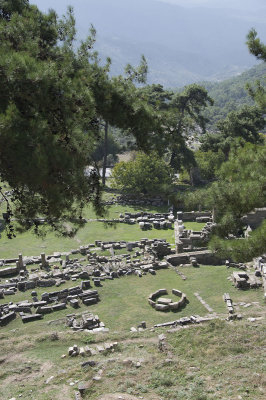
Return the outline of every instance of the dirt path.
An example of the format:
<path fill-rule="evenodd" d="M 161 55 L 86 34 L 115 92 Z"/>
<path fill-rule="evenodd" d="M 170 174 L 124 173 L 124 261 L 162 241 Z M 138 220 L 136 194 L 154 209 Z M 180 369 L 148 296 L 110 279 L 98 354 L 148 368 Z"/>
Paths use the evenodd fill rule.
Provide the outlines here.
<path fill-rule="evenodd" d="M 111 394 L 106 394 L 98 398 L 98 400 L 141 400 L 139 399 L 146 400 L 159 400 L 159 397 L 158 397 L 153 394 L 144 397 L 141 395 L 136 397 L 128 394 L 122 393 L 109 393 Z"/>

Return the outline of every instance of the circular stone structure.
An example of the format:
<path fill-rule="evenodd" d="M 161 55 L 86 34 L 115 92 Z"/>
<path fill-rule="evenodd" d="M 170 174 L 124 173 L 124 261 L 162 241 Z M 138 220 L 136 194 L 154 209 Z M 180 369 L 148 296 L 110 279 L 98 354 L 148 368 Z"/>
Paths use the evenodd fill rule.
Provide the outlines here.
<path fill-rule="evenodd" d="M 180 298 L 177 302 L 173 302 L 170 298 L 161 297 L 168 294 L 168 293 L 166 289 L 160 289 L 155 292 L 150 294 L 149 298 L 148 296 L 148 301 L 150 305 L 158 311 L 176 311 L 180 309 L 186 302 L 187 301 L 186 294 L 185 294 L 180 291 L 176 289 L 172 289 L 172 294 L 173 294 Z"/>

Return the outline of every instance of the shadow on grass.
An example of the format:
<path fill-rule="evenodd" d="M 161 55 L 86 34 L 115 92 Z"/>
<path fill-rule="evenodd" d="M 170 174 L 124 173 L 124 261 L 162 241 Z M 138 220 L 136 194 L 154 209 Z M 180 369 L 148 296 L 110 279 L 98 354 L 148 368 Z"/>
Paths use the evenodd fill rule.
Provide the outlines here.
<path fill-rule="evenodd" d="M 0 219 L 0 233 L 4 231 L 5 229 L 5 223 L 4 219 Z"/>

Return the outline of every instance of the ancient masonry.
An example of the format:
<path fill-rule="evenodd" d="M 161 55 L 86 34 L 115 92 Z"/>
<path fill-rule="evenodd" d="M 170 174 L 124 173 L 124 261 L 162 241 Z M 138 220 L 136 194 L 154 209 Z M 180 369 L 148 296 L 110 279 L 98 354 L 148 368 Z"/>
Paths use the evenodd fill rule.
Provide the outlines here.
<path fill-rule="evenodd" d="M 176 221 L 172 213 L 158 213 L 154 214 L 141 212 L 139 213 L 127 213 L 120 215 L 119 222 L 133 224 L 138 223 L 141 229 L 170 229 L 174 223 L 175 235 L 175 249 L 172 249 L 169 243 L 162 239 L 142 239 L 134 242 L 118 241 L 97 241 L 66 253 L 55 252 L 51 255 L 42 254 L 36 257 L 23 257 L 21 253 L 17 258 L 0 260 L 0 278 L 4 278 L 5 282 L 0 282 L 0 296 L 2 300 L 8 299 L 18 291 L 23 292 L 31 289 L 31 300 L 15 302 L 7 301 L 0 305 L 0 326 L 4 326 L 14 319 L 19 315 L 23 323 L 41 319 L 44 315 L 68 308 L 77 309 L 83 304 L 89 306 L 97 303 L 100 299 L 96 288 L 102 286 L 105 281 L 132 274 L 141 277 L 147 274 L 156 275 L 156 270 L 173 266 L 181 266 L 191 265 L 197 268 L 199 264 L 217 265 L 224 264 L 229 268 L 234 267 L 240 269 L 232 273 L 232 281 L 237 289 L 250 289 L 259 287 L 263 285 L 266 300 L 266 259 L 265 255 L 254 260 L 254 271 L 248 270 L 246 265 L 233 263 L 227 260 L 220 260 L 211 252 L 203 247 L 208 238 L 213 226 L 211 213 L 207 212 L 178 213 Z M 178 301 L 160 297 L 168 294 L 166 289 L 160 289 L 150 295 L 148 300 L 150 305 L 157 311 L 178 310 L 186 304 L 186 295 L 176 289 L 172 289 L 172 294 L 179 297 Z M 80 318 L 70 313 L 66 323 L 72 330 L 93 329 L 106 329 L 103 322 L 99 320 L 98 316 L 84 315 Z M 199 232 L 184 229 L 184 221 L 206 222 L 203 230 Z M 263 216 L 265 209 L 259 209 L 245 217 L 251 224 Z M 79 278 L 83 281 L 79 284 L 60 291 L 59 286 L 70 280 L 74 282 Z M 43 292 L 38 299 L 36 289 L 55 286 L 55 290 L 51 292 Z M 230 316 L 232 313 L 233 304 L 226 293 L 224 297 Z M 197 297 L 209 312 L 213 311 L 196 292 Z M 98 253 L 102 250 L 109 251 L 110 256 L 104 256 Z M 125 254 L 115 255 L 116 250 L 125 250 Z M 36 268 L 28 270 L 27 265 L 37 264 Z M 177 270 L 183 280 L 187 278 L 181 271 Z M 77 254 L 81 255 L 81 259 L 71 258 Z"/>
<path fill-rule="evenodd" d="M 173 300 L 169 298 L 160 297 L 168 294 L 167 290 L 165 289 L 160 289 L 155 292 L 150 294 L 149 298 L 148 296 L 148 301 L 151 306 L 157 311 L 175 311 L 179 310 L 186 304 L 187 300 L 187 298 L 185 294 L 180 291 L 176 289 L 172 289 L 172 294 L 173 294 L 181 299 L 180 300 L 175 302 L 171 301 Z"/>

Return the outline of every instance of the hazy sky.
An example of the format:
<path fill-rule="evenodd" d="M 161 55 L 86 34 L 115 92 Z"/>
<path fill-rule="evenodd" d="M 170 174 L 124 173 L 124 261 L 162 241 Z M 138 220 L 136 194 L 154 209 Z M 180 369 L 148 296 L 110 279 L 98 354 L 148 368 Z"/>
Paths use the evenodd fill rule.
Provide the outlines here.
<path fill-rule="evenodd" d="M 255 58 L 249 55 L 247 47 L 245 43 L 247 32 L 253 27 L 257 30 L 263 41 L 266 36 L 266 0 L 30 0 L 30 4 L 36 4 L 43 12 L 53 7 L 60 17 L 65 14 L 68 5 L 73 5 L 75 14 L 78 40 L 83 39 L 88 35 L 90 23 L 94 25 L 97 31 L 97 41 L 95 47 L 99 52 L 101 58 L 111 57 L 116 74 L 121 73 L 121 68 L 129 62 L 136 66 L 142 53 L 147 58 L 154 81 L 160 81 L 165 85 L 180 86 L 192 81 L 216 78 L 220 79 L 228 74 L 239 73 L 255 64 Z"/>
<path fill-rule="evenodd" d="M 235 9 L 243 11 L 247 11 L 252 10 L 253 12 L 259 11 L 262 9 L 266 11 L 266 0 L 150 0 L 156 2 L 161 2 L 171 4 L 175 4 L 184 7 L 203 7 L 214 8 Z M 58 9 L 59 3 L 63 4 L 66 3 L 67 5 L 72 4 L 75 8 L 75 0 L 54 0 L 53 3 L 54 8 Z M 47 0 L 30 0 L 30 3 L 36 4 L 43 10 L 47 9 Z M 124 3 L 132 3 L 136 0 L 124 0 Z M 83 0 L 85 6 L 86 2 L 89 8 L 90 0 Z M 110 4 L 115 3 L 115 0 L 109 0 Z"/>
<path fill-rule="evenodd" d="M 175 4 L 182 6 L 203 6 L 225 8 L 241 8 L 244 10 L 254 9 L 254 7 L 262 6 L 266 6 L 266 0 L 153 0 L 155 1 L 159 1 L 168 3 Z"/>

